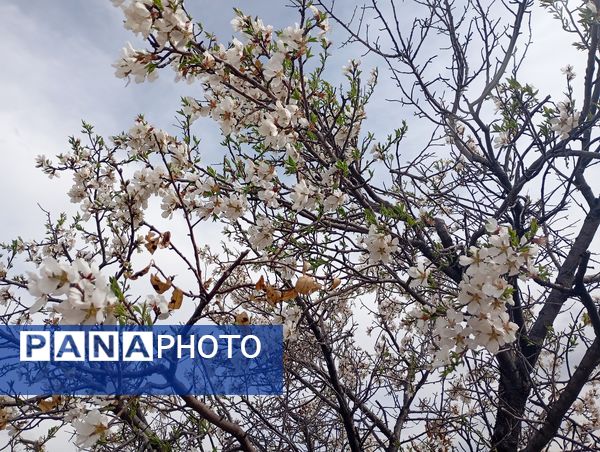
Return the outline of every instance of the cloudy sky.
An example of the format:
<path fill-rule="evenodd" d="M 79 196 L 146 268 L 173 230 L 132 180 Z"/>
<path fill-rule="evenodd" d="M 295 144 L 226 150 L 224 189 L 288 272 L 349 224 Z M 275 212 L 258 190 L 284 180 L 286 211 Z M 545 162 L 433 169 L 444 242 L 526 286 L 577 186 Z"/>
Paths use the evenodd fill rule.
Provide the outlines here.
<path fill-rule="evenodd" d="M 43 216 L 37 204 L 51 210 L 72 210 L 65 195 L 69 180 L 50 180 L 34 168 L 34 157 L 39 154 L 51 156 L 68 149 L 67 137 L 79 132 L 82 118 L 95 125 L 99 133 L 109 135 L 129 128 L 136 114 L 143 112 L 150 121 L 160 127 L 169 128 L 173 122 L 173 112 L 178 108 L 180 95 L 197 93 L 197 88 L 174 83 L 170 73 L 164 72 L 158 81 L 150 84 L 124 86 L 124 81 L 114 78 L 112 64 L 125 42 L 136 40 L 122 26 L 121 12 L 107 0 L 62 0 L 54 2 L 43 0 L 4 0 L 0 5 L 0 14 L 4 19 L 0 34 L 3 45 L 3 68 L 0 73 L 0 191 L 4 200 L 4 212 L 0 217 L 1 241 L 17 235 L 30 238 L 40 235 Z M 530 61 L 524 72 L 527 79 L 546 92 L 560 96 L 563 84 L 557 85 L 559 68 L 570 62 L 583 62 L 583 55 L 574 53 L 567 37 L 558 30 L 557 22 L 542 11 L 536 10 L 533 17 L 534 33 Z M 188 3 L 193 14 L 222 38 L 229 38 L 232 6 L 240 6 L 247 12 L 264 17 L 265 22 L 280 26 L 294 21 L 293 11 L 272 0 L 235 2 L 230 0 L 196 0 Z M 385 99 L 393 87 L 382 72 L 382 83 L 368 111 L 373 127 L 383 135 L 403 118 L 411 119 L 408 112 L 402 112 L 396 104 L 388 104 Z M 218 135 L 212 126 L 201 131 L 206 147 L 217 151 Z M 341 67 L 348 58 L 357 55 L 356 49 L 347 48 L 335 52 L 332 63 Z M 377 64 L 376 60 L 367 59 L 366 66 Z"/>

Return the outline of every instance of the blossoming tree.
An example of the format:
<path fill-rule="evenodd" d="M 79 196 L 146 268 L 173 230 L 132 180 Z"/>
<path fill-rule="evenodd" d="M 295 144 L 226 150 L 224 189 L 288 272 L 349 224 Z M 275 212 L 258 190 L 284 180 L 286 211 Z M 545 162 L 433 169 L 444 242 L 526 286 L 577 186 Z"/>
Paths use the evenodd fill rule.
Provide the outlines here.
<path fill-rule="evenodd" d="M 145 50 L 127 46 L 115 64 L 116 76 L 142 84 L 173 70 L 179 80 L 198 85 L 197 96 L 185 98 L 177 115 L 179 134 L 170 134 L 139 116 L 126 132 L 104 139 L 85 123 L 82 138 L 71 138 L 71 149 L 53 161 L 41 155 L 37 165 L 51 177 L 69 173 L 74 181 L 68 196 L 80 211 L 74 218 L 48 216 L 45 239 L 3 244 L 0 278 L 4 323 L 121 324 L 145 325 L 172 320 L 188 306 L 187 324 L 284 324 L 286 382 L 281 397 L 92 397 L 3 398 L 0 427 L 10 430 L 9 445 L 39 450 L 60 431 L 76 432 L 75 444 L 100 450 L 355 450 L 588 450 L 600 447 L 598 393 L 600 353 L 599 272 L 597 265 L 600 192 L 597 180 L 600 71 L 600 17 L 596 1 L 545 0 L 541 2 L 579 49 L 585 72 L 577 77 L 570 65 L 560 74 L 547 74 L 565 85 L 565 96 L 557 99 L 538 91 L 519 77 L 527 55 L 531 2 L 524 0 L 489 5 L 478 0 L 403 3 L 371 1 L 349 18 L 330 1 L 293 0 L 298 22 L 280 31 L 237 9 L 231 22 L 236 36 L 229 43 L 218 43 L 208 27 L 193 21 L 180 0 L 113 1 L 124 13 L 126 29 L 148 40 Z M 381 139 L 362 127 L 379 72 L 366 73 L 355 59 L 344 68 L 340 85 L 325 80 L 334 46 L 327 37 L 330 23 L 346 34 L 349 43 L 378 58 L 399 91 L 389 110 L 400 126 Z M 224 134 L 219 160 L 208 161 L 195 119 L 209 116 Z M 432 133 L 422 150 L 408 149 L 403 140 L 416 121 Z M 210 221 L 223 225 L 223 243 L 203 245 L 203 232 Z M 160 226 L 166 220 L 183 222 L 186 233 L 179 236 Z M 153 200 L 159 199 L 162 220 L 149 214 Z"/>

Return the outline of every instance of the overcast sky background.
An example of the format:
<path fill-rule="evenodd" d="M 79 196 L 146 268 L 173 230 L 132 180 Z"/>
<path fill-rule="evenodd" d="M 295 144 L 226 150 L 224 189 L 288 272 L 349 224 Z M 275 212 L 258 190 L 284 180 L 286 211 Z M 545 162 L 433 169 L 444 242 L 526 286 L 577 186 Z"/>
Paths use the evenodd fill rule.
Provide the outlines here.
<path fill-rule="evenodd" d="M 50 210 L 72 210 L 65 193 L 69 186 L 67 178 L 51 180 L 34 168 L 34 157 L 39 154 L 51 156 L 68 149 L 67 136 L 79 133 L 82 118 L 95 125 L 100 134 L 109 135 L 128 129 L 138 113 L 144 113 L 150 122 L 162 128 L 170 128 L 181 95 L 200 95 L 197 87 L 174 83 L 172 73 L 164 71 L 157 82 L 125 86 L 125 82 L 114 77 L 111 65 L 119 55 L 120 49 L 127 41 L 135 42 L 135 38 L 122 27 L 122 13 L 107 0 L 63 0 L 52 2 L 44 0 L 4 0 L 0 5 L 0 14 L 4 19 L 0 34 L 3 45 L 3 68 L 0 72 L 0 191 L 4 200 L 0 224 L 1 241 L 19 235 L 25 238 L 40 237 L 43 214 L 37 207 L 37 203 Z M 536 9 L 533 17 L 534 33 L 529 65 L 525 67 L 524 78 L 542 90 L 559 96 L 563 89 L 559 68 L 570 62 L 580 67 L 584 60 L 582 53 L 576 53 L 570 45 L 570 38 L 560 31 L 558 23 L 543 11 Z M 294 11 L 273 0 L 236 2 L 232 1 L 196 0 L 188 2 L 196 19 L 202 20 L 206 27 L 226 39 L 231 35 L 230 21 L 233 6 L 241 6 L 244 11 L 264 17 L 265 22 L 281 26 L 295 21 Z M 380 76 L 381 85 L 367 111 L 370 126 L 382 137 L 403 119 L 409 119 L 410 128 L 407 146 L 416 135 L 409 112 L 401 111 L 400 106 L 384 101 L 393 88 L 383 70 Z M 219 134 L 215 127 L 206 127 L 201 134 L 207 152 L 218 151 Z M 341 68 L 348 58 L 357 56 L 357 48 L 345 48 L 334 52 L 333 64 Z M 366 59 L 365 68 L 377 64 L 376 60 Z"/>
<path fill-rule="evenodd" d="M 172 130 L 174 112 L 179 108 L 181 95 L 200 95 L 199 87 L 173 83 L 173 72 L 162 72 L 157 82 L 139 85 L 132 83 L 126 87 L 124 81 L 114 77 L 111 65 L 119 55 L 120 49 L 127 41 L 138 42 L 122 25 L 122 13 L 107 0 L 62 0 L 50 2 L 46 0 L 4 0 L 0 5 L 0 15 L 3 19 L 0 36 L 3 47 L 3 67 L 0 71 L 0 191 L 3 201 L 3 211 L 0 217 L 0 241 L 7 241 L 17 236 L 27 239 L 40 238 L 43 233 L 44 216 L 37 204 L 51 211 L 75 212 L 65 193 L 70 188 L 70 180 L 63 178 L 50 180 L 34 167 L 35 156 L 43 153 L 49 157 L 68 150 L 67 136 L 79 133 L 82 118 L 95 125 L 98 133 L 107 136 L 129 129 L 137 113 L 143 113 L 150 122 L 159 127 Z M 561 101 L 565 83 L 559 69 L 569 63 L 574 64 L 580 78 L 585 57 L 571 46 L 571 38 L 561 31 L 558 23 L 545 12 L 536 7 L 533 17 L 533 43 L 528 63 L 523 72 L 523 80 L 534 84 L 544 94 L 550 94 Z M 245 12 L 262 17 L 266 23 L 281 27 L 297 20 L 292 9 L 286 9 L 283 2 L 272 0 L 249 1 L 189 0 L 188 4 L 193 15 L 224 40 L 231 36 L 230 22 L 233 6 L 241 7 Z M 406 146 L 416 143 L 419 127 L 411 123 L 410 112 L 402 111 L 398 105 L 385 102 L 393 87 L 383 70 L 380 74 L 381 85 L 367 111 L 370 128 L 382 138 L 405 118 L 411 127 Z M 207 153 L 219 152 L 218 144 L 220 140 L 217 127 L 210 125 L 200 132 Z M 349 58 L 358 56 L 357 48 L 346 48 L 333 52 L 332 69 L 340 70 Z M 376 60 L 367 58 L 364 63 L 366 71 L 376 64 Z M 397 2 L 403 7 L 410 8 L 410 2 Z M 333 34 L 334 45 L 339 43 L 338 34 Z"/>

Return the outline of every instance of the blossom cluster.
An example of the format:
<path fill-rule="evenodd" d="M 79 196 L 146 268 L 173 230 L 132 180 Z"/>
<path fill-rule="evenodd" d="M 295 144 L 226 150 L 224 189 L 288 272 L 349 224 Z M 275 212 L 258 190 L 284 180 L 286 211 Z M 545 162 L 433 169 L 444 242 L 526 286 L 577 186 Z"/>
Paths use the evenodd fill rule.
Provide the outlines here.
<path fill-rule="evenodd" d="M 76 434 L 75 443 L 79 448 L 88 448 L 94 445 L 109 432 L 109 428 L 110 418 L 106 415 L 102 413 L 97 409 L 93 409 L 88 411 L 72 422 Z"/>
<path fill-rule="evenodd" d="M 161 50 L 167 47 L 183 52 L 194 36 L 193 24 L 180 2 L 157 2 L 150 0 L 137 0 L 127 3 L 122 0 L 112 2 L 117 6 L 121 7 L 125 16 L 125 28 L 147 39 L 152 33 L 157 50 Z M 122 78 L 129 78 L 133 77 L 136 83 L 140 83 L 146 80 L 153 81 L 159 76 L 155 70 L 154 55 L 135 50 L 129 43 L 123 50 L 122 56 L 114 65 L 117 77 Z"/>
<path fill-rule="evenodd" d="M 369 233 L 365 236 L 363 236 L 362 241 L 368 253 L 368 262 L 373 264 L 380 263 L 389 263 L 393 253 L 397 251 L 399 242 L 398 239 L 378 230 L 377 226 L 371 225 L 369 229 Z"/>
<path fill-rule="evenodd" d="M 457 297 L 449 302 L 449 306 L 440 306 L 433 311 L 426 309 L 417 309 L 410 314 L 422 328 L 433 324 L 433 336 L 437 338 L 434 365 L 448 364 L 467 349 L 476 349 L 482 347 L 494 354 L 507 344 L 515 340 L 518 327 L 510 318 L 507 307 L 514 304 L 513 297 L 514 287 L 508 282 L 511 277 L 525 277 L 538 274 L 534 264 L 538 252 L 537 245 L 524 236 L 518 241 L 508 227 L 498 226 L 496 220 L 489 220 L 486 226 L 489 236 L 487 243 L 480 247 L 472 246 L 467 255 L 460 256 L 460 262 L 464 270 Z M 431 271 L 420 262 L 419 266 L 409 269 L 409 274 L 413 279 L 411 283 L 413 287 L 427 285 Z"/>
<path fill-rule="evenodd" d="M 70 263 L 60 262 L 51 257 L 46 257 L 39 267 L 37 272 L 29 272 L 28 287 L 29 293 L 38 298 L 30 309 L 30 313 L 35 313 L 44 307 L 50 299 L 60 302 L 53 309 L 54 313 L 60 315 L 60 324 L 82 324 L 111 323 L 115 322 L 114 309 L 117 301 L 109 285 L 97 266 L 82 259 L 77 259 Z"/>
<path fill-rule="evenodd" d="M 287 304 L 279 315 L 275 316 L 274 323 L 283 325 L 283 339 L 286 341 L 292 341 L 296 339 L 298 335 L 297 327 L 301 317 L 302 313 L 301 308 L 297 306 L 292 304 Z"/>
<path fill-rule="evenodd" d="M 275 230 L 273 226 L 271 221 L 265 217 L 259 217 L 254 225 L 250 227 L 248 232 L 250 241 L 256 249 L 257 251 L 261 251 L 267 248 L 273 243 Z"/>
<path fill-rule="evenodd" d="M 557 111 L 558 115 L 550 121 L 552 130 L 558 133 L 561 139 L 568 138 L 569 134 L 574 128 L 578 126 L 580 116 L 580 112 L 574 110 L 572 102 L 567 101 L 557 103 Z"/>
<path fill-rule="evenodd" d="M 244 128 L 252 127 L 263 137 L 267 146 L 279 149 L 290 147 L 297 137 L 296 127 L 308 127 L 308 122 L 295 99 L 289 99 L 294 86 L 289 76 L 291 61 L 307 53 L 309 39 L 307 30 L 297 25 L 288 27 L 277 33 L 259 19 L 255 19 L 238 12 L 232 22 L 233 30 L 241 34 L 241 40 L 235 38 L 228 47 L 220 44 L 200 49 L 193 53 L 187 49 L 187 45 L 194 36 L 193 24 L 178 2 L 170 2 L 159 5 L 149 0 L 122 5 L 126 19 L 125 26 L 146 38 L 150 36 L 156 41 L 151 52 L 138 51 L 130 47 L 124 48 L 122 57 L 114 64 L 117 76 L 123 78 L 133 77 L 137 82 L 155 78 L 156 71 L 155 60 L 160 60 L 159 53 L 167 48 L 173 55 L 170 61 L 178 76 L 189 81 L 199 79 L 205 90 L 204 100 L 200 101 L 190 98 L 186 100 L 187 111 L 193 119 L 199 115 L 209 116 L 218 122 L 225 134 L 240 132 Z M 315 20 L 322 31 L 327 28 L 326 17 L 315 9 Z"/>
<path fill-rule="evenodd" d="M 118 77 L 134 77 L 139 81 L 156 74 L 152 61 L 162 59 L 171 63 L 178 77 L 190 81 L 199 80 L 203 88 L 203 99 L 185 98 L 182 112 L 192 121 L 200 116 L 207 116 L 216 121 L 225 135 L 237 136 L 240 141 L 259 141 L 274 154 L 281 149 L 296 166 L 303 163 L 297 149 L 299 135 L 314 129 L 306 117 L 306 108 L 299 103 L 298 94 L 301 84 L 307 98 L 321 101 L 324 95 L 320 86 L 306 83 L 294 68 L 295 62 L 310 55 L 309 43 L 316 36 L 322 39 L 329 27 L 326 15 L 313 6 L 308 7 L 313 17 L 302 27 L 296 24 L 277 31 L 260 20 L 246 15 L 237 10 L 231 25 L 240 38 L 234 38 L 228 45 L 196 43 L 193 49 L 174 45 L 172 40 L 158 39 L 155 35 L 163 29 L 178 30 L 190 39 L 193 33 L 177 1 L 158 5 L 154 2 L 116 3 L 124 9 L 127 28 L 149 39 L 153 47 L 149 52 L 126 49 L 126 56 L 116 63 Z M 202 219 L 221 217 L 234 221 L 242 217 L 249 207 L 248 194 L 254 195 L 268 208 L 280 208 L 282 196 L 289 195 L 294 211 L 312 210 L 321 205 L 324 212 L 333 212 L 348 202 L 348 196 L 336 186 L 334 165 L 324 172 L 318 185 L 302 177 L 288 190 L 282 190 L 273 163 L 248 157 L 240 162 L 244 168 L 245 180 L 228 180 L 228 175 L 198 175 L 191 166 L 183 167 L 179 180 L 184 180 L 190 184 L 181 194 L 165 188 L 153 191 L 162 197 L 163 217 L 169 218 L 179 206 L 191 206 Z M 156 131 L 140 119 L 128 134 L 127 144 L 142 154 L 157 147 Z M 345 113 L 354 117 L 351 125 L 345 126 L 337 115 L 332 131 L 336 143 L 346 143 L 357 135 L 364 113 L 354 113 L 347 106 Z M 259 247 L 264 249 L 269 242 L 264 236 Z M 162 23 L 169 20 L 176 25 L 165 28 Z M 324 152 L 319 155 L 326 161 L 330 158 Z M 351 70 L 358 71 L 358 65 L 354 63 Z M 135 62 L 137 71 L 129 68 Z M 248 232 L 256 235 L 256 227 Z M 330 162 L 336 164 L 337 157 Z"/>
<path fill-rule="evenodd" d="M 257 162 L 250 160 L 246 160 L 245 165 L 245 182 L 256 189 L 258 197 L 267 207 L 274 208 L 280 207 L 279 206 L 278 198 L 276 188 L 276 175 L 275 167 L 263 161 Z"/>
<path fill-rule="evenodd" d="M 242 134 L 247 130 L 261 139 L 266 147 L 292 154 L 300 132 L 315 129 L 316 124 L 309 124 L 306 107 L 299 102 L 299 92 L 312 101 L 321 101 L 326 94 L 319 84 L 307 83 L 307 77 L 302 78 L 294 66 L 298 60 L 310 58 L 310 43 L 321 38 L 322 45 L 328 45 L 323 36 L 329 30 L 328 17 L 314 6 L 308 7 L 313 17 L 307 19 L 303 27 L 296 24 L 277 31 L 257 18 L 245 15 L 239 9 L 231 23 L 239 38 L 235 38 L 227 45 L 211 42 L 189 42 L 194 36 L 193 27 L 179 2 L 167 2 L 136 1 L 125 5 L 120 2 L 126 17 L 126 27 L 149 39 L 153 50 L 141 51 L 128 47 L 120 60 L 115 63 L 117 76 L 143 81 L 145 77 L 154 78 L 158 68 L 170 63 L 180 79 L 200 81 L 205 92 L 202 99 L 186 98 L 184 111 L 193 120 L 199 116 L 208 116 L 218 122 L 224 134 Z M 346 145 L 358 134 L 364 113 L 360 107 L 355 112 L 351 106 L 347 106 L 347 113 L 354 117 L 351 124 L 339 121 L 340 117 L 332 113 L 332 126 L 329 131 L 338 145 Z M 349 73 L 358 73 L 358 62 L 353 61 L 349 68 Z M 180 45 L 188 40 L 188 45 Z"/>

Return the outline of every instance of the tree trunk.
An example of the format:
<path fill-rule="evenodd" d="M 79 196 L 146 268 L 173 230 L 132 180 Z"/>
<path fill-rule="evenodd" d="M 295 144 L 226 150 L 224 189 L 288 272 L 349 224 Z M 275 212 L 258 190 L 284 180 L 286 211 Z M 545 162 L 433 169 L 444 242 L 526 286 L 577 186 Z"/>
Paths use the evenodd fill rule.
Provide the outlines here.
<path fill-rule="evenodd" d="M 499 402 L 495 424 L 492 439 L 492 450 L 498 452 L 514 452 L 518 450 L 519 441 L 521 432 L 521 421 L 525 408 L 530 388 L 528 382 L 527 374 L 525 374 L 518 364 L 518 359 L 512 351 L 507 350 L 497 355 L 500 369 L 499 390 Z"/>

